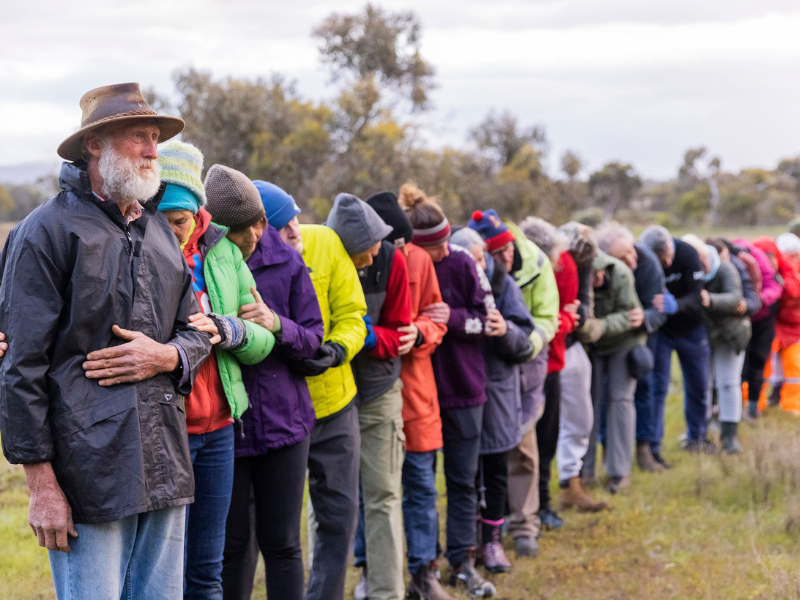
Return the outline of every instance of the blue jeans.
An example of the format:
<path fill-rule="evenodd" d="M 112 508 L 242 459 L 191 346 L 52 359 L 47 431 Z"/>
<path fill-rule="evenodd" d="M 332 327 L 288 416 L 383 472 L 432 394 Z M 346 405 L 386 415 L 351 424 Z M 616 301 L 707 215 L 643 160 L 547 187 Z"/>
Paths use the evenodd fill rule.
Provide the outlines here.
<path fill-rule="evenodd" d="M 177 506 L 133 515 L 120 520 L 99 524 L 75 524 L 79 537 L 69 539 L 71 552 L 49 551 L 51 570 L 58 600 L 104 600 L 117 597 L 123 600 L 180 600 L 183 596 L 183 566 L 185 506 Z"/>
<path fill-rule="evenodd" d="M 655 452 L 659 452 L 664 433 L 664 414 L 666 398 L 668 392 L 671 374 L 671 358 L 673 350 L 677 352 L 682 372 L 684 391 L 684 407 L 688 441 L 699 441 L 706 438 L 706 408 L 710 358 L 710 348 L 705 325 L 700 325 L 694 330 L 681 336 L 671 337 L 659 332 L 654 359 L 653 383 L 655 430 L 655 435 L 650 447 Z"/>
<path fill-rule="evenodd" d="M 404 526 L 407 545 L 407 560 L 409 572 L 414 576 L 422 566 L 430 563 L 436 559 L 439 522 L 436 504 L 437 498 L 435 465 L 438 451 L 429 452 L 407 452 L 402 473 Z"/>
<path fill-rule="evenodd" d="M 222 587 L 222 565 L 225 542 L 225 530 L 232 492 L 234 467 L 234 429 L 232 424 L 212 432 L 188 436 L 195 481 L 195 503 L 187 507 L 185 525 L 185 575 L 184 598 L 188 600 L 221 600 L 223 596 Z"/>
<path fill-rule="evenodd" d="M 636 440 L 640 442 L 652 442 L 656 441 L 656 421 L 654 409 L 654 372 L 651 373 L 639 380 L 638 380 L 634 398 L 636 410 Z M 655 357 L 657 349 L 658 341 L 658 334 L 654 333 L 648 337 L 647 345 Z"/>

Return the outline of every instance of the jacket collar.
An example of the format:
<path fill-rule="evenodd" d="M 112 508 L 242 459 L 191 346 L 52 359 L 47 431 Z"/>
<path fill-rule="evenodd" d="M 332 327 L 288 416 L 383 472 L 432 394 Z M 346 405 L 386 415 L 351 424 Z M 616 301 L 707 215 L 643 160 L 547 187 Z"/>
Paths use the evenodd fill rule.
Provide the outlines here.
<path fill-rule="evenodd" d="M 282 240 L 277 230 L 273 226 L 268 226 L 258 243 L 253 254 L 247 261 L 248 267 L 252 270 L 262 267 L 288 262 L 295 251 Z"/>
<path fill-rule="evenodd" d="M 198 236 L 197 244 L 203 257 L 207 256 L 209 251 L 226 237 L 228 229 L 211 222 L 211 214 L 201 206 L 196 216 L 196 228 L 195 232 Z M 197 230 L 202 230 L 198 235 Z"/>

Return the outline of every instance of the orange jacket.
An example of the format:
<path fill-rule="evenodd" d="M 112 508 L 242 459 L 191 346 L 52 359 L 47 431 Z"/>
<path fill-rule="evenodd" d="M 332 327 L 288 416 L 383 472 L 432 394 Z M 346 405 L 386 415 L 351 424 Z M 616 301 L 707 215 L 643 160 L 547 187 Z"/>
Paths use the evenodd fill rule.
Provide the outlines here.
<path fill-rule="evenodd" d="M 443 302 L 432 260 L 425 250 L 413 244 L 408 244 L 406 248 L 411 307 L 411 320 L 419 329 L 424 339 L 423 343 L 402 357 L 401 379 L 403 383 L 403 416 L 407 450 L 413 452 L 428 452 L 442 447 L 442 430 L 437 391 L 431 360 L 431 356 L 442 340 L 447 331 L 447 325 L 433 322 L 428 318 L 419 314 L 421 310 L 432 303 Z"/>

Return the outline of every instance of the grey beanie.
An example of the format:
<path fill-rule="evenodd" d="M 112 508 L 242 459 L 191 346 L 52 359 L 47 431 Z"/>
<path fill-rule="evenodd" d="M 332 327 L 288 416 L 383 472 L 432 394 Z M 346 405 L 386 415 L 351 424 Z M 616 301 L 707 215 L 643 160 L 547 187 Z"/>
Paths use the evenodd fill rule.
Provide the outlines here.
<path fill-rule="evenodd" d="M 348 254 L 352 256 L 365 251 L 386 237 L 393 231 L 392 227 L 386 224 L 372 207 L 352 194 L 341 193 L 336 198 L 327 220 L 326 225 L 335 231 L 340 238 Z"/>
<path fill-rule="evenodd" d="M 239 171 L 216 163 L 208 171 L 204 183 L 207 199 L 207 209 L 211 214 L 214 222 L 235 231 L 254 225 L 265 216 L 265 212 L 258 189 L 248 177 Z"/>

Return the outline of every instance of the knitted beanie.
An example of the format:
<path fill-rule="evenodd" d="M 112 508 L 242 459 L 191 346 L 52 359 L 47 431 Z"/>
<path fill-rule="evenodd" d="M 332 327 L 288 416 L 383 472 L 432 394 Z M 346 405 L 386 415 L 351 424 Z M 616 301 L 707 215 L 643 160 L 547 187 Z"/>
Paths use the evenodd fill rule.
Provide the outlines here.
<path fill-rule="evenodd" d="M 215 164 L 208 170 L 205 181 L 205 186 L 208 199 L 207 209 L 212 215 L 214 222 L 230 229 L 236 231 L 255 225 L 259 220 L 265 217 L 265 212 L 258 190 L 250 179 L 241 172 L 219 164 Z"/>
<path fill-rule="evenodd" d="M 336 198 L 327 219 L 326 225 L 335 231 L 341 240 L 348 254 L 352 256 L 365 251 L 388 236 L 392 231 L 392 227 L 385 223 L 372 207 L 352 194 L 340 193 Z"/>
<path fill-rule="evenodd" d="M 395 243 L 396 247 L 401 247 L 412 240 L 413 236 L 413 227 L 405 212 L 398 203 L 398 198 L 396 194 L 388 191 L 374 194 L 367 199 L 367 204 L 371 206 L 384 222 L 394 229 L 385 239 L 390 242 Z"/>
<path fill-rule="evenodd" d="M 471 219 L 468 224 L 468 227 L 478 232 L 485 241 L 489 252 L 493 252 L 498 249 L 515 240 L 515 236 L 500 219 L 497 213 L 494 209 L 489 209 L 485 211 L 478 210 L 474 212 Z"/>
<path fill-rule="evenodd" d="M 269 225 L 279 230 L 283 228 L 297 215 L 301 212 L 292 196 L 276 185 L 265 181 L 255 180 L 254 184 L 259 192 Z"/>
<path fill-rule="evenodd" d="M 203 156 L 199 149 L 188 143 L 176 141 L 169 141 L 158 146 L 158 161 L 161 167 L 161 181 L 170 184 L 183 187 L 193 193 L 197 198 L 199 206 L 206 206 L 206 195 L 201 176 L 203 167 Z"/>

